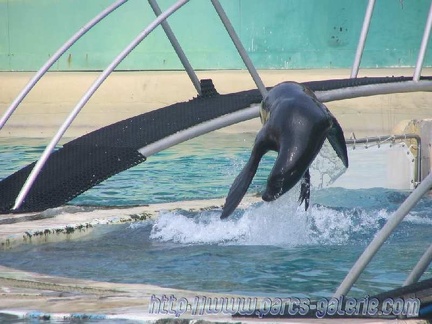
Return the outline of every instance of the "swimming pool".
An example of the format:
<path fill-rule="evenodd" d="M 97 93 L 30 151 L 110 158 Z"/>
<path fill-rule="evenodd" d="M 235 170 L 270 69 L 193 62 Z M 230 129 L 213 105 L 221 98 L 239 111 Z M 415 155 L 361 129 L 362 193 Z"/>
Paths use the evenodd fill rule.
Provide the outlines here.
<path fill-rule="evenodd" d="M 388 153 L 398 147 L 377 147 L 349 149 L 350 167 L 348 171 L 332 183 L 343 171 L 341 163 L 331 157 L 331 151 L 327 146 L 312 168 L 312 182 L 314 186 L 311 197 L 312 206 L 308 212 L 297 205 L 298 187 L 271 204 L 258 202 L 237 211 L 226 221 L 219 220 L 220 209 L 216 207 L 198 212 L 183 210 L 162 212 L 157 219 L 131 224 L 98 226 L 89 237 L 64 242 L 22 246 L 1 253 L 0 264 L 24 270 L 68 277 L 127 283 L 148 283 L 184 289 L 253 295 L 326 297 L 332 294 L 362 251 L 385 221 L 407 196 L 409 192 L 386 189 L 387 166 Z M 213 133 L 180 145 L 151 157 L 147 162 L 115 176 L 73 200 L 71 204 L 82 206 L 124 206 L 122 213 L 127 215 L 129 206 L 166 202 L 225 197 L 230 185 L 248 157 L 255 133 L 233 134 Z M 428 211 L 432 205 L 431 198 L 425 197 L 411 213 L 374 259 L 360 278 L 351 294 L 357 296 L 369 295 L 400 286 L 417 260 L 427 247 L 432 221 Z M 35 159 L 42 150 L 44 141 L 23 139 L 11 140 L 2 139 L 1 166 L 0 177 L 4 177 Z M 275 156 L 270 154 L 263 161 L 249 191 L 253 195 L 262 190 Z M 431 276 L 429 270 L 424 276 Z"/>

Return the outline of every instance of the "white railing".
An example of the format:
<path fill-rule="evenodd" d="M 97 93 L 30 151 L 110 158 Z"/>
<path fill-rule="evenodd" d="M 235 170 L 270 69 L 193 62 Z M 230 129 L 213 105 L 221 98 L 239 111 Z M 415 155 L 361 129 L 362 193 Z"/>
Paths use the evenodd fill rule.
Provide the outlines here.
<path fill-rule="evenodd" d="M 387 143 L 393 143 L 397 140 L 407 140 L 414 139 L 417 143 L 415 148 L 417 152 L 415 160 L 416 160 L 416 170 L 415 174 L 413 178 L 414 184 L 416 186 L 421 182 L 422 178 L 422 148 L 421 137 L 416 134 L 402 134 L 400 135 L 388 135 L 372 137 L 368 137 L 356 139 L 354 134 L 354 138 L 347 139 L 346 142 L 347 145 L 352 145 L 354 149 L 357 144 L 365 144 L 366 146 L 374 144 L 379 145 Z"/>

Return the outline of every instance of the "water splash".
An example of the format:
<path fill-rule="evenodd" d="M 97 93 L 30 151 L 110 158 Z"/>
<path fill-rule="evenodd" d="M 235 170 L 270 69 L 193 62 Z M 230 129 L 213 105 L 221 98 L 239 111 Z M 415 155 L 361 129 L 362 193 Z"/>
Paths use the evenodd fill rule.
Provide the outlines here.
<path fill-rule="evenodd" d="M 345 173 L 346 169 L 334 150 L 331 146 L 327 139 L 323 145 L 318 155 L 310 167 L 311 178 L 311 182 L 312 188 L 319 189 L 327 187 L 335 182 L 341 175 Z"/>
<path fill-rule="evenodd" d="M 247 245 L 298 246 L 307 245 L 332 245 L 352 243 L 363 241 L 375 234 L 389 216 L 390 212 L 383 210 L 378 210 L 367 211 L 362 209 L 330 208 L 314 204 L 306 213 L 294 197 L 294 194 L 288 194 L 271 203 L 260 203 L 254 204 L 244 210 L 237 210 L 232 217 L 227 220 L 219 220 L 220 211 L 207 211 L 194 214 L 186 211 L 166 212 L 162 213 L 153 225 L 150 235 L 150 239 L 162 242 L 170 242 L 184 244 L 214 244 Z"/>

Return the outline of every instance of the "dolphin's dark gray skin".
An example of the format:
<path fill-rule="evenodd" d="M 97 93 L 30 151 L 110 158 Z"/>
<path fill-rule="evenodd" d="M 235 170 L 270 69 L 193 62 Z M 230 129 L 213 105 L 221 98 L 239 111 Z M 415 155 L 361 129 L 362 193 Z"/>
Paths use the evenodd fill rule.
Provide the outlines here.
<path fill-rule="evenodd" d="M 229 192 L 221 215 L 222 219 L 228 217 L 236 208 L 245 194 L 256 172 L 262 156 L 270 150 L 277 151 L 278 155 L 267 182 L 267 186 L 262 196 L 263 201 L 273 201 L 291 189 L 301 179 L 301 185 L 299 203 L 305 202 L 305 210 L 309 207 L 310 187 L 310 179 L 309 168 L 327 138 L 344 165 L 348 168 L 348 161 L 347 150 L 342 129 L 338 122 L 325 105 L 318 101 L 314 93 L 308 88 L 296 82 L 284 82 L 273 87 L 261 103 L 260 115 L 263 126 L 257 135 L 250 157 L 240 173 L 234 181 Z"/>

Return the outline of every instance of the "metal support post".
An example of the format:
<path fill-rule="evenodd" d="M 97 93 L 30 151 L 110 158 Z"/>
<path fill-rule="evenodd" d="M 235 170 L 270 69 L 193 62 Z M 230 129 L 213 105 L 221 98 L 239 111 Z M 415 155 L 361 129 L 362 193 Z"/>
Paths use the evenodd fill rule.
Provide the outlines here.
<path fill-rule="evenodd" d="M 429 246 L 429 247 L 422 256 L 402 286 L 406 286 L 414 283 L 418 281 L 423 273 L 425 272 L 432 260 L 432 245 Z"/>
<path fill-rule="evenodd" d="M 432 173 L 428 175 L 400 206 L 383 227 L 376 235 L 372 241 L 364 251 L 362 255 L 358 258 L 356 262 L 340 285 L 334 295 L 335 298 L 347 294 L 362 272 L 385 241 L 404 218 L 423 196 L 427 192 L 432 188 Z"/>
<path fill-rule="evenodd" d="M 429 41 L 432 24 L 432 1 L 431 3 L 427 20 L 420 48 L 417 61 L 416 64 L 413 79 L 415 81 L 419 81 L 423 65 L 424 59 Z"/>
<path fill-rule="evenodd" d="M 195 88 L 199 95 L 201 95 L 201 87 L 200 82 L 191 65 L 180 45 L 172 30 L 167 21 L 163 21 L 161 25 L 179 58 L 191 80 Z M 162 13 L 162 12 L 156 0 L 148 0 L 150 5 L 157 17 Z"/>
<path fill-rule="evenodd" d="M 360 64 L 364 49 L 365 43 L 369 29 L 371 19 L 375 3 L 375 0 L 369 0 L 365 15 L 360 37 L 358 44 L 356 53 L 350 76 L 352 78 L 356 78 L 358 74 Z"/>
<path fill-rule="evenodd" d="M 213 5 L 217 12 L 226 29 L 234 44 L 241 57 L 253 79 L 263 97 L 267 94 L 267 90 L 262 81 L 258 73 L 248 55 L 233 27 L 230 21 L 220 3 L 219 0 L 211 0 Z"/>

